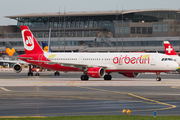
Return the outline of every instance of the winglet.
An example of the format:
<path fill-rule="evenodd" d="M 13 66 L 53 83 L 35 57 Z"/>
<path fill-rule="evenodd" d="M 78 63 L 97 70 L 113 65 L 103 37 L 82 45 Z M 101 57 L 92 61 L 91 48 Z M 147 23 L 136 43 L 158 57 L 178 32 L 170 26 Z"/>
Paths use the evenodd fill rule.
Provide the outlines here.
<path fill-rule="evenodd" d="M 164 47 L 166 55 L 177 55 L 177 54 L 169 42 L 170 41 L 164 41 Z"/>

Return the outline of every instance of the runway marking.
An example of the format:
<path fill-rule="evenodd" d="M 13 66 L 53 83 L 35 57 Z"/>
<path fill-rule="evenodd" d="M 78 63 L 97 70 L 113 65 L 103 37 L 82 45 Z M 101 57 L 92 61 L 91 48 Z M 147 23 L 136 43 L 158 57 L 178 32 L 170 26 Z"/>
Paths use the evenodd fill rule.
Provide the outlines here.
<path fill-rule="evenodd" d="M 180 89 L 180 86 L 171 86 L 171 88 L 178 89 Z"/>
<path fill-rule="evenodd" d="M 93 88 L 88 87 L 76 86 L 77 87 L 88 89 L 97 90 L 98 91 L 102 91 L 114 93 L 117 93 L 129 95 L 137 98 L 141 98 L 140 99 L 152 102 L 163 105 L 170 106 L 170 107 L 156 109 L 152 109 L 140 110 L 131 110 L 132 112 L 139 111 L 150 111 L 159 110 L 163 110 L 170 109 L 178 107 L 176 106 L 171 104 L 165 103 L 150 99 L 143 97 L 130 93 L 121 92 L 113 91 L 106 90 Z"/>
<path fill-rule="evenodd" d="M 180 81 L 163 81 L 161 82 L 157 81 L 156 84 L 179 84 L 180 82 Z"/>
<path fill-rule="evenodd" d="M 88 84 L 90 82 L 80 81 L 72 81 L 68 83 L 68 86 L 74 86 L 74 84 Z"/>
<path fill-rule="evenodd" d="M 89 99 L 94 100 L 112 100 L 116 101 L 117 100 L 122 101 L 135 102 L 141 102 L 145 103 L 142 101 L 135 101 L 127 100 L 113 99 L 100 98 L 96 98 L 84 97 L 70 96 L 58 96 L 44 95 L 31 95 L 17 94 L 0 94 L 1 95 L 17 96 L 22 96 L 35 97 L 45 97 L 58 98 L 73 98 L 78 99 L 76 98 L 81 99 L 86 99 L 91 100 Z"/>
<path fill-rule="evenodd" d="M 68 86 L 72 86 L 74 82 L 75 81 L 70 81 L 72 82 L 69 82 Z"/>
<path fill-rule="evenodd" d="M 0 87 L 0 89 L 4 90 L 5 91 L 12 91 L 10 90 L 9 90 L 3 87 Z"/>
<path fill-rule="evenodd" d="M 134 102 L 146 103 L 151 104 L 158 104 L 156 103 L 149 102 L 139 101 L 123 100 L 118 99 L 114 99 L 98 98 L 83 97 L 71 96 L 59 96 L 43 95 L 32 95 L 16 94 L 0 94 L 1 95 L 7 95 L 14 96 L 12 95 L 17 96 L 29 96 L 40 97 L 38 96 L 44 97 L 48 97 L 63 98 L 73 98 L 84 99 L 99 100 L 110 100 L 119 101 Z M 95 114 L 102 113 L 122 113 L 122 111 L 104 111 L 100 112 L 80 112 L 64 113 L 50 113 L 46 114 L 48 113 L 42 114 L 38 114 L 40 118 L 41 117 L 45 117 L 42 115 L 65 115 L 80 114 L 92 114 L 97 113 Z M 158 110 L 156 109 L 150 109 L 146 110 L 130 110 L 134 112 L 141 111 L 147 111 Z M 34 115 L 38 115 L 36 114 L 23 114 L 23 116 L 27 117 L 31 116 L 30 117 Z M 124 92 L 120 92 L 112 91 L 111 92 L 118 93 L 122 93 Z M 12 118 L 15 116 L 6 116 L 8 117 L 12 117 Z M 106 90 L 101 90 L 104 91 L 108 91 Z M 3 115 L 2 117 L 4 117 Z"/>

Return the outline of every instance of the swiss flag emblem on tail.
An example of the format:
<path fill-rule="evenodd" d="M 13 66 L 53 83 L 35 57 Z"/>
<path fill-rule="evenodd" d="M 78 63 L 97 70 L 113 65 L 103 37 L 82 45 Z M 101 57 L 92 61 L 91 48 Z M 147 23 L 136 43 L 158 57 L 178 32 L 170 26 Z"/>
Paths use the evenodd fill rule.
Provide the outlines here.
<path fill-rule="evenodd" d="M 164 41 L 164 46 L 166 55 L 177 55 L 177 54 L 171 45 L 168 41 Z"/>
<path fill-rule="evenodd" d="M 21 29 L 23 40 L 25 52 L 27 54 L 43 54 L 43 50 L 41 48 L 33 35 L 27 26 L 21 26 Z"/>

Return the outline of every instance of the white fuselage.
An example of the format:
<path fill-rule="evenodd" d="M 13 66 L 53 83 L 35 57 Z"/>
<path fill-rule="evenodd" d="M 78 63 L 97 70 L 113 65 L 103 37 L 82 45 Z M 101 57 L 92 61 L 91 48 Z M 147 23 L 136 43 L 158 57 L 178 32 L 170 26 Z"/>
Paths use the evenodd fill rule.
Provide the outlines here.
<path fill-rule="evenodd" d="M 169 55 L 170 57 L 174 59 L 174 61 L 176 61 L 180 67 L 180 57 L 177 55 Z"/>
<path fill-rule="evenodd" d="M 77 64 L 86 65 L 89 67 L 103 66 L 106 70 L 122 70 L 126 71 L 130 70 L 131 71 L 135 70 L 139 71 L 141 70 L 146 72 L 151 71 L 149 72 L 161 71 L 168 71 L 175 70 L 179 67 L 178 66 L 176 62 L 172 60 L 162 61 L 163 58 L 170 58 L 170 57 L 164 54 L 156 53 L 46 53 L 45 51 L 44 56 L 52 62 L 58 63 L 61 64 L 70 64 L 75 65 Z"/>

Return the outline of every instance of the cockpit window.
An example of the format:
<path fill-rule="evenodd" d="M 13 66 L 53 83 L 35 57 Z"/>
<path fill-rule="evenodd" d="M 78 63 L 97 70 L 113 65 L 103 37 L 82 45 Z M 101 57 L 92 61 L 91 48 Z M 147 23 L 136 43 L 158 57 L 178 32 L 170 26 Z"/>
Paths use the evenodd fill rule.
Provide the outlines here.
<path fill-rule="evenodd" d="M 168 58 L 169 61 L 173 61 L 173 59 L 172 58 Z"/>
<path fill-rule="evenodd" d="M 173 59 L 171 58 L 162 58 L 161 62 L 162 61 L 173 61 Z"/>

